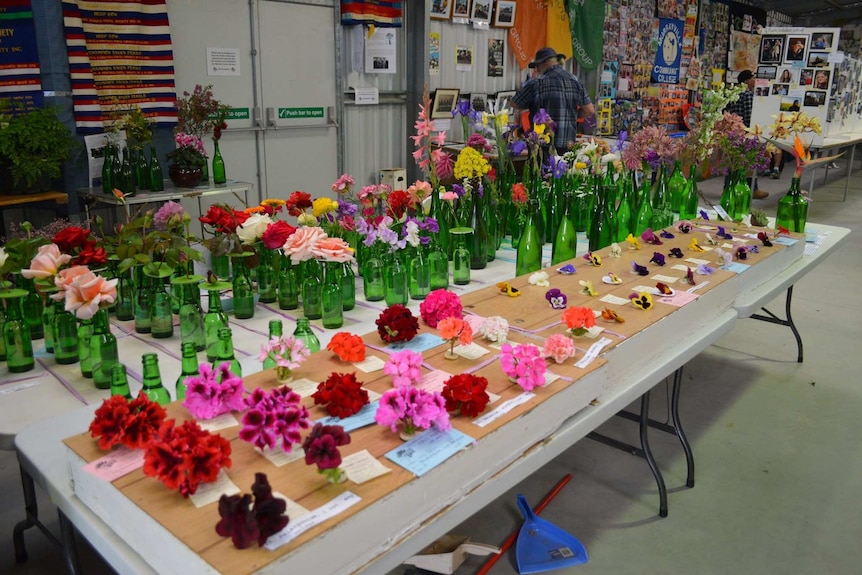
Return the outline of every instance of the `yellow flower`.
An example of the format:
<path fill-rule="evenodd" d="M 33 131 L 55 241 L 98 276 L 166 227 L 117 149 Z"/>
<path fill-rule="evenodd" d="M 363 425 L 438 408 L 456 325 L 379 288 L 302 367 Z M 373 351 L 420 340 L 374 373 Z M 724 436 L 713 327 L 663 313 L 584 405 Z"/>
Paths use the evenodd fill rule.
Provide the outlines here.
<path fill-rule="evenodd" d="M 454 167 L 454 175 L 459 180 L 476 178 L 488 173 L 490 170 L 490 166 L 487 161 L 480 152 L 470 147 L 465 147 L 459 154 Z"/>
<path fill-rule="evenodd" d="M 499 128 L 504 128 L 508 126 L 509 120 L 508 116 L 508 112 L 503 111 L 496 114 L 496 123 Z"/>
<path fill-rule="evenodd" d="M 313 216 L 316 218 L 328 213 L 336 210 L 338 206 L 337 201 L 327 198 L 318 198 L 313 201 L 312 207 L 313 211 Z"/>
<path fill-rule="evenodd" d="M 268 199 L 264 199 L 260 204 L 261 206 L 275 209 L 286 205 L 286 201 L 279 199 L 272 198 Z"/>

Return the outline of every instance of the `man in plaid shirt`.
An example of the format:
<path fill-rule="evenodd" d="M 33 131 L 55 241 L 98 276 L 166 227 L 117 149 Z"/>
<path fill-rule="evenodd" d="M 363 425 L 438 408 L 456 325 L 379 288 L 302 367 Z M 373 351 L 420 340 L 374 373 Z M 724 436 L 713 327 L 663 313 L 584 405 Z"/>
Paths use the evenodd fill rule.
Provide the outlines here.
<path fill-rule="evenodd" d="M 528 66 L 537 70 L 538 76 L 525 83 L 512 100 L 512 104 L 518 116 L 521 110 L 529 110 L 531 117 L 543 108 L 556 124 L 554 142 L 557 152 L 561 154 L 570 149 L 577 136 L 577 124 L 578 118 L 595 115 L 595 109 L 585 89 L 576 76 L 564 70 L 559 64 L 559 59 L 564 57 L 551 48 L 546 47 L 538 50 L 534 59 Z"/>

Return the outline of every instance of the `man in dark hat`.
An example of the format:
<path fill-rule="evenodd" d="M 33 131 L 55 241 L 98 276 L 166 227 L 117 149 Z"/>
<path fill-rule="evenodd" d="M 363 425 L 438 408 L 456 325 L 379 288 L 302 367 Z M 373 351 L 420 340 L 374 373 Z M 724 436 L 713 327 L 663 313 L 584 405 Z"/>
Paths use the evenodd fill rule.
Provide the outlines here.
<path fill-rule="evenodd" d="M 540 109 L 544 109 L 556 124 L 554 143 L 558 153 L 562 154 L 570 148 L 577 135 L 577 121 L 579 117 L 591 116 L 595 114 L 595 108 L 578 78 L 561 67 L 559 62 L 566 57 L 553 49 L 546 47 L 539 49 L 529 67 L 535 69 L 538 75 L 523 85 L 513 98 L 512 103 L 518 113 L 522 110 L 529 110 L 532 118 Z"/>

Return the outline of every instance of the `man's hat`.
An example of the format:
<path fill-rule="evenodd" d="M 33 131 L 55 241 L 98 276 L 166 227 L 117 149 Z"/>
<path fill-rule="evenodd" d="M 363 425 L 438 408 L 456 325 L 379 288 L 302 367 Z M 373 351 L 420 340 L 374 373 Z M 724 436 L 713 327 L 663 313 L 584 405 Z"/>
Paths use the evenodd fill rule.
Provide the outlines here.
<path fill-rule="evenodd" d="M 563 54 L 558 54 L 557 51 L 549 47 L 545 47 L 538 50 L 535 56 L 533 61 L 528 64 L 529 68 L 536 68 L 540 64 L 546 61 L 551 58 L 563 58 L 567 57 Z"/>
<path fill-rule="evenodd" d="M 745 82 L 755 76 L 754 75 L 751 70 L 743 70 L 738 74 L 737 79 L 737 83 L 741 83 Z"/>

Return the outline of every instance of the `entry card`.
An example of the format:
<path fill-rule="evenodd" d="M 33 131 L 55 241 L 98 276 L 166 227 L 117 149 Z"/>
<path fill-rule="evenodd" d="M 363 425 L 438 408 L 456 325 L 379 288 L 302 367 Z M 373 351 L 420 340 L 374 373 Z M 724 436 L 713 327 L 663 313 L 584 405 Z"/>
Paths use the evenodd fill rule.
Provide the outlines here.
<path fill-rule="evenodd" d="M 372 373 L 383 369 L 385 365 L 384 360 L 376 356 L 367 356 L 366 359 L 360 362 L 354 362 L 353 366 L 365 373 Z"/>
<path fill-rule="evenodd" d="M 286 385 L 303 398 L 308 397 L 315 393 L 317 390 L 319 383 L 305 378 L 301 378 L 288 382 Z"/>
<path fill-rule="evenodd" d="M 138 449 L 133 450 L 124 446 L 120 446 L 104 456 L 93 461 L 84 466 L 83 470 L 106 481 L 111 482 L 139 468 L 143 467 L 144 461 L 144 450 Z"/>
<path fill-rule="evenodd" d="M 454 352 L 461 357 L 472 360 L 477 359 L 489 353 L 490 352 L 472 341 L 469 345 L 458 345 L 454 347 Z"/>
<path fill-rule="evenodd" d="M 309 529 L 339 514 L 361 501 L 360 497 L 349 491 L 345 491 L 328 503 L 290 522 L 284 529 L 268 538 L 265 544 L 265 548 L 272 551 L 286 544 Z"/>
<path fill-rule="evenodd" d="M 436 392 L 442 392 L 445 382 L 453 376 L 449 373 L 442 370 L 434 370 L 423 375 L 419 383 L 416 384 L 416 387 L 423 390 L 431 393 Z"/>
<path fill-rule="evenodd" d="M 441 431 L 432 427 L 396 448 L 386 454 L 387 458 L 417 476 L 421 476 L 473 442 L 475 440 L 454 428 L 447 431 Z"/>
<path fill-rule="evenodd" d="M 217 502 L 223 494 L 228 496 L 241 493 L 241 491 L 230 479 L 223 468 L 219 473 L 215 482 L 200 484 L 195 494 L 189 496 L 189 498 L 197 508 L 213 503 Z"/>
<path fill-rule="evenodd" d="M 575 367 L 585 368 L 594 361 L 603 348 L 613 342 L 609 339 L 603 338 L 592 344 L 585 354 L 585 356 L 575 363 Z"/>
<path fill-rule="evenodd" d="M 443 344 L 444 340 L 440 336 L 429 333 L 424 333 L 418 335 L 411 340 L 406 342 L 398 342 L 390 344 L 386 347 L 387 351 L 392 352 L 405 350 L 409 349 L 415 352 L 422 352 L 433 348 Z"/>
<path fill-rule="evenodd" d="M 658 301 L 662 303 L 678 307 L 680 307 L 693 301 L 699 297 L 698 294 L 680 290 L 669 296 L 659 297 Z"/>
<path fill-rule="evenodd" d="M 272 449 L 266 448 L 262 450 L 258 450 L 267 460 L 277 467 L 281 467 L 294 461 L 304 458 L 304 453 L 301 447 L 297 446 L 286 452 L 278 445 Z"/>
<path fill-rule="evenodd" d="M 740 262 L 732 262 L 730 265 L 720 266 L 722 270 L 733 272 L 738 274 L 743 272 L 747 270 L 750 266 L 746 264 L 738 263 Z"/>
<path fill-rule="evenodd" d="M 347 475 L 350 480 L 357 484 L 361 484 L 384 474 L 391 472 L 391 469 L 382 464 L 366 450 L 362 450 L 358 452 L 344 457 L 340 466 Z"/>
<path fill-rule="evenodd" d="M 779 236 L 772 239 L 772 243 L 782 245 L 789 246 L 794 245 L 797 241 L 796 239 L 789 237 Z"/>
<path fill-rule="evenodd" d="M 340 418 L 332 416 L 326 417 L 316 421 L 315 423 L 320 423 L 324 425 L 341 425 L 345 432 L 350 432 L 355 430 L 375 423 L 374 417 L 379 405 L 379 401 L 375 401 L 363 406 L 357 413 L 346 418 Z"/>

